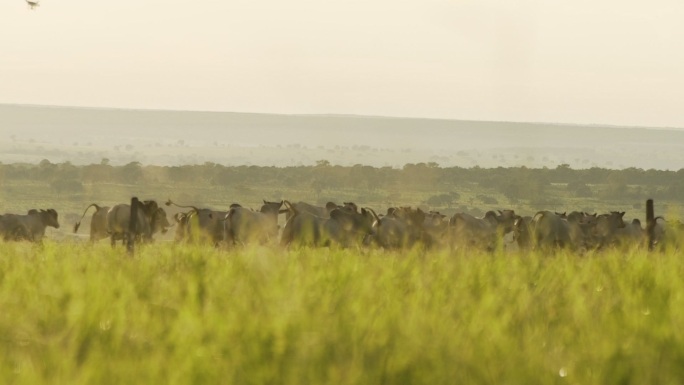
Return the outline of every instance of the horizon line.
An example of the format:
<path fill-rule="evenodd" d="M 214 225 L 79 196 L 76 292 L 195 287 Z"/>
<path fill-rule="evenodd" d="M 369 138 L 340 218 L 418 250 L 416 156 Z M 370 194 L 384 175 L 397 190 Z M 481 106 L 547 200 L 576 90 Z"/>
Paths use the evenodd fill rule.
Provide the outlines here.
<path fill-rule="evenodd" d="M 405 116 L 373 115 L 334 113 L 315 113 L 317 114 L 295 113 L 255 112 L 217 110 L 207 110 L 177 109 L 126 107 L 94 106 L 56 105 L 43 104 L 21 103 L 0 103 L 0 106 L 65 109 L 84 110 L 132 111 L 141 112 L 172 112 L 195 113 L 235 114 L 252 115 L 265 115 L 295 117 L 321 117 L 344 118 L 373 119 L 421 120 L 443 121 L 451 122 L 505 123 L 562 126 L 586 127 L 624 128 L 635 129 L 664 130 L 684 130 L 684 127 L 670 126 L 623 125 L 618 124 L 598 123 L 572 123 L 541 121 L 523 121 L 491 120 L 456 118 L 419 117 Z"/>

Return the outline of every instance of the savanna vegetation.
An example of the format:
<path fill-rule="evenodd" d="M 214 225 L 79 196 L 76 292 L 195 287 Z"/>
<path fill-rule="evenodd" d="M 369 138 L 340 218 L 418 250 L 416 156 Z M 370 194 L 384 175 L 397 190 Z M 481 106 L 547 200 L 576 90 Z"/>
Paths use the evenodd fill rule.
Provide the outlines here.
<path fill-rule="evenodd" d="M 183 384 L 190 383 L 299 384 L 304 383 L 559 384 L 679 384 L 684 376 L 684 336 L 679 326 L 684 322 L 684 265 L 678 251 L 626 253 L 535 255 L 425 253 L 418 250 L 399 253 L 357 250 L 302 249 L 286 251 L 260 247 L 221 252 L 211 248 L 159 245 L 143 247 L 133 258 L 106 245 L 58 244 L 47 242 L 42 246 L 20 243 L 0 244 L 0 336 L 0 382 L 10 384 L 57 383 L 81 384 L 156 383 Z"/>
<path fill-rule="evenodd" d="M 458 211 L 479 215 L 490 209 L 509 208 L 532 214 L 538 210 L 627 211 L 630 217 L 643 217 L 645 198 L 655 198 L 660 214 L 681 217 L 680 207 L 684 200 L 684 169 L 677 171 L 647 170 L 631 168 L 622 170 L 595 168 L 576 170 L 562 164 L 553 169 L 505 168 L 444 168 L 435 163 L 406 164 L 402 169 L 387 167 L 378 168 L 359 164 L 352 167 L 336 166 L 323 159 L 312 166 L 288 167 L 227 166 L 212 163 L 182 166 L 152 166 L 134 162 L 121 166 L 112 166 L 106 158 L 99 164 L 77 166 L 67 162 L 57 164 L 44 160 L 38 164 L 0 164 L 0 211 L 24 211 L 31 206 L 54 207 L 63 215 L 75 215 L 91 202 L 117 203 L 128 201 L 132 195 L 163 200 L 170 197 L 177 201 L 223 209 L 235 202 L 254 207 L 263 200 L 290 199 L 322 204 L 328 201 L 352 201 L 380 209 L 400 205 L 423 206 L 449 214 Z"/>
<path fill-rule="evenodd" d="M 89 245 L 76 239 L 58 241 L 54 230 L 42 244 L 0 241 L 0 384 L 60 383 L 77 384 L 162 383 L 291 384 L 312 383 L 355 384 L 461 384 L 681 384 L 684 376 L 684 283 L 684 263 L 678 248 L 649 252 L 642 250 L 555 254 L 449 251 L 308 248 L 284 250 L 274 246 L 224 249 L 159 242 L 139 247 L 133 257 L 105 242 Z M 643 200 L 653 196 L 660 214 L 679 211 L 684 172 L 592 169 L 481 169 L 441 168 L 435 164 L 410 164 L 402 169 L 334 166 L 324 161 L 309 167 L 227 167 L 214 164 L 177 167 L 144 166 L 136 163 L 118 167 L 103 163 L 89 166 L 49 163 L 0 165 L 2 212 L 49 206 L 61 212 L 62 233 L 71 232 L 69 214 L 78 216 L 89 202 L 125 202 L 132 195 L 162 200 L 166 198 L 226 208 L 232 201 L 254 206 L 262 199 L 283 198 L 316 202 L 352 200 L 375 207 L 403 204 L 424 205 L 445 211 L 480 210 L 505 207 L 530 212 L 540 209 L 629 210 L 633 216 L 643 216 Z"/>

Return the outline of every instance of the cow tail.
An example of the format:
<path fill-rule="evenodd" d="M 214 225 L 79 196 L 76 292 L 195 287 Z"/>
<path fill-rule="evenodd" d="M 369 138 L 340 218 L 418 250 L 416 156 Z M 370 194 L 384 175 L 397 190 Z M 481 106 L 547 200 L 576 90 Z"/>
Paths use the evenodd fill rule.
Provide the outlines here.
<path fill-rule="evenodd" d="M 90 205 L 85 209 L 83 214 L 79 221 L 75 223 L 73 230 L 73 233 L 77 233 L 78 230 L 80 226 L 82 220 L 89 209 L 91 207 L 95 207 L 97 212 L 98 211 L 100 210 L 100 206 L 94 203 L 93 203 Z"/>

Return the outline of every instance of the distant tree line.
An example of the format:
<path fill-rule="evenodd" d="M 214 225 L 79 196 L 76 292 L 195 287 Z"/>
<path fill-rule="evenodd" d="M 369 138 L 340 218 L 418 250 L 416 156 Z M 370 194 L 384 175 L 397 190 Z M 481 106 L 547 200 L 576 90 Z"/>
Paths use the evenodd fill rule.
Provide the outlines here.
<path fill-rule="evenodd" d="M 98 164 L 77 166 L 68 162 L 55 164 L 45 159 L 38 164 L 0 164 L 0 182 L 44 181 L 56 194 L 79 194 L 86 184 L 104 183 L 227 186 L 270 186 L 275 190 L 308 189 L 320 196 L 327 191 L 353 189 L 371 194 L 379 192 L 419 192 L 431 196 L 425 203 L 433 206 L 448 207 L 460 197 L 459 192 L 468 189 L 501 194 L 512 202 L 524 200 L 541 200 L 561 190 L 566 197 L 616 199 L 642 199 L 646 197 L 684 202 L 684 169 L 673 171 L 631 168 L 616 170 L 595 167 L 587 169 L 575 170 L 564 164 L 554 168 L 501 167 L 487 168 L 440 167 L 437 163 L 410 163 L 401 168 L 367 166 L 359 164 L 352 166 L 331 165 L 328 161 L 322 160 L 311 166 L 268 167 L 254 166 L 226 166 L 214 163 L 207 163 L 200 165 L 166 166 L 143 165 L 137 161 L 121 166 L 112 166 L 106 158 Z M 491 198 L 484 194 L 479 200 L 489 199 L 491 204 Z"/>

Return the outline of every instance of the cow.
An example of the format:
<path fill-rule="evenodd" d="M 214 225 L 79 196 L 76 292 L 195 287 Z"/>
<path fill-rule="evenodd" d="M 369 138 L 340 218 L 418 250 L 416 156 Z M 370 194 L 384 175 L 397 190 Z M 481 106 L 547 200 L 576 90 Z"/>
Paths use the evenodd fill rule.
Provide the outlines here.
<path fill-rule="evenodd" d="M 591 241 L 593 238 L 592 232 L 596 224 L 597 215 L 579 212 L 563 213 L 556 213 L 548 211 L 539 211 L 533 218 L 528 227 L 532 235 L 530 239 L 533 248 L 539 250 L 547 252 L 554 248 L 564 249 L 565 248 L 576 251 L 586 251 L 591 245 Z"/>
<path fill-rule="evenodd" d="M 612 212 L 606 214 L 602 214 L 597 217 L 591 232 L 591 238 L 592 244 L 595 248 L 600 249 L 614 245 L 617 241 L 616 238 L 618 229 L 624 228 L 626 224 L 625 225 L 623 217 L 625 212 L 612 211 Z"/>
<path fill-rule="evenodd" d="M 158 232 L 166 233 L 168 229 L 171 225 L 168 221 L 165 210 L 158 206 L 156 202 L 152 200 L 142 202 L 138 202 L 137 218 L 136 223 L 136 233 L 133 238 L 139 238 L 144 242 L 152 242 L 152 235 Z M 108 230 L 112 247 L 114 247 L 117 240 L 121 240 L 126 244 L 128 237 L 131 207 L 127 204 L 119 204 L 110 208 L 107 214 L 107 220 Z"/>
<path fill-rule="evenodd" d="M 174 215 L 174 219 L 179 227 L 176 230 L 175 238 L 176 242 L 208 242 L 216 246 L 223 240 L 224 234 L 224 225 L 223 220 L 229 211 L 220 211 L 188 205 L 179 205 L 168 199 L 165 205 L 169 206 L 173 205 L 180 208 L 190 208 L 191 210 L 187 212 Z M 232 204 L 230 208 L 241 207 L 237 204 Z"/>
<path fill-rule="evenodd" d="M 448 232 L 448 226 L 449 222 L 446 215 L 440 213 L 435 211 L 431 211 L 427 214 L 426 212 L 423 227 L 422 240 L 426 247 L 437 247 L 444 246 Z"/>
<path fill-rule="evenodd" d="M 325 233 L 331 242 L 344 247 L 356 246 L 362 243 L 363 239 L 367 236 L 372 236 L 376 233 L 378 224 L 380 219 L 372 209 L 368 208 L 362 208 L 359 212 L 350 210 L 347 208 L 340 208 L 331 211 L 330 218 L 325 222 L 324 227 Z"/>
<path fill-rule="evenodd" d="M 421 209 L 413 209 L 409 207 L 401 207 L 399 208 L 392 208 L 388 210 L 389 215 L 379 218 L 377 222 L 377 228 L 374 236 L 368 238 L 383 248 L 409 248 L 413 246 L 418 242 L 422 242 L 426 215 Z"/>
<path fill-rule="evenodd" d="M 488 211 L 483 218 L 477 218 L 465 213 L 457 213 L 449 220 L 450 244 L 452 249 L 463 247 L 472 247 L 484 249 L 492 251 L 503 234 L 513 231 L 515 222 L 518 217 L 513 210 L 499 210 L 498 213 L 494 211 Z"/>
<path fill-rule="evenodd" d="M 25 221 L 20 220 L 20 216 L 15 214 L 7 214 L 3 215 L 0 215 L 0 238 L 5 241 L 33 240 L 29 229 L 24 222 Z"/>
<path fill-rule="evenodd" d="M 0 216 L 0 234 L 4 240 L 26 240 L 34 242 L 41 242 L 45 234 L 46 227 L 53 227 L 57 229 L 61 226 L 58 221 L 58 213 L 53 209 L 41 210 L 32 209 L 25 215 L 11 214 L 7 214 Z"/>
<path fill-rule="evenodd" d="M 357 205 L 353 202 L 343 202 L 343 205 L 337 208 L 339 208 L 343 209 L 357 213 L 359 213 L 359 209 Z"/>
<path fill-rule="evenodd" d="M 646 245 L 647 237 L 646 230 L 643 228 L 639 219 L 634 219 L 622 228 L 616 228 L 614 236 L 614 245 L 623 248 L 642 247 Z"/>
<path fill-rule="evenodd" d="M 532 216 L 520 216 L 514 223 L 514 238 L 517 244 L 519 250 L 531 250 L 533 246 L 533 240 L 534 224 Z"/>
<path fill-rule="evenodd" d="M 110 208 L 107 206 L 100 206 L 92 202 L 85 210 L 80 220 L 74 225 L 73 232 L 76 234 L 83 219 L 90 207 L 94 207 L 96 211 L 92 214 L 90 224 L 90 242 L 93 243 L 102 239 L 109 237 L 107 218 L 107 214 Z"/>
<path fill-rule="evenodd" d="M 227 245 L 254 243 L 264 244 L 277 239 L 279 230 L 278 221 L 278 215 L 288 210 L 280 211 L 284 201 L 276 202 L 268 202 L 264 200 L 263 204 L 258 212 L 242 207 L 235 207 L 231 208 L 224 218 L 224 239 Z"/>
<path fill-rule="evenodd" d="M 548 211 L 541 211 L 536 213 L 532 220 L 532 240 L 534 249 L 547 252 L 555 248 L 575 248 L 571 239 L 569 222 L 560 215 L 556 213 Z"/>
<path fill-rule="evenodd" d="M 300 212 L 285 200 L 284 205 L 293 213 L 285 225 L 281 238 L 281 245 L 285 247 L 290 245 L 303 246 L 324 246 L 328 247 L 334 245 L 345 247 L 360 245 L 367 236 L 373 236 L 379 220 L 377 215 L 371 208 L 362 208 L 359 213 L 349 209 L 341 208 L 332 209 L 328 218 L 320 217 L 307 212 Z"/>
<path fill-rule="evenodd" d="M 329 244 L 329 240 L 325 233 L 324 227 L 326 222 L 331 218 L 316 215 L 308 211 L 298 211 L 295 205 L 291 205 L 288 201 L 283 201 L 288 211 L 288 218 L 282 232 L 280 242 L 282 247 L 286 247 L 291 245 L 302 246 L 325 246 Z"/>
<path fill-rule="evenodd" d="M 659 216 L 654 219 L 653 228 L 653 246 L 658 250 L 663 251 L 670 248 L 675 248 L 679 249 L 683 248 L 684 236 L 684 224 L 679 220 L 666 220 L 663 216 Z"/>
<path fill-rule="evenodd" d="M 325 207 L 315 206 L 305 202 L 300 201 L 296 203 L 289 203 L 297 212 L 304 213 L 309 213 L 316 216 L 324 218 L 329 218 L 329 214 L 331 210 L 341 207 L 333 202 L 328 202 Z M 292 210 L 287 210 L 286 215 L 286 221 L 290 219 L 293 214 Z"/>

